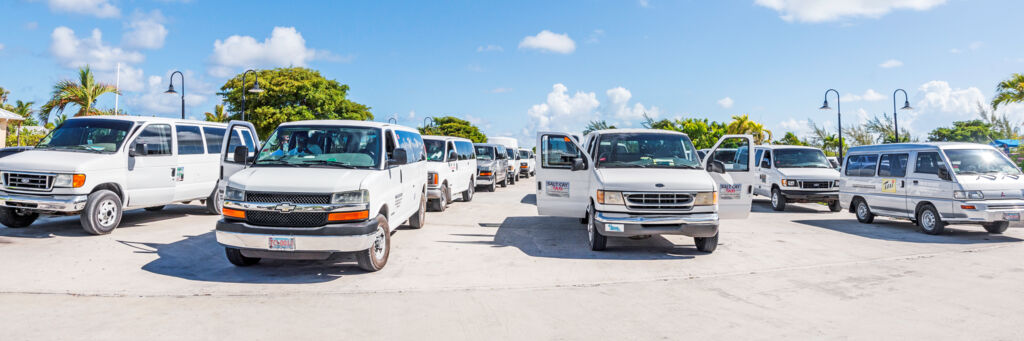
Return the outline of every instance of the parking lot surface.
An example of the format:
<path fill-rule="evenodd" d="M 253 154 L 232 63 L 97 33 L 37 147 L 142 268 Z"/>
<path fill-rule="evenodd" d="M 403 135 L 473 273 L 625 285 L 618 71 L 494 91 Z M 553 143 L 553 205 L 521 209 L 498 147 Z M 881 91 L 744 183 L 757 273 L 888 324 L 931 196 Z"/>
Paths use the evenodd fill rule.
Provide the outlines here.
<path fill-rule="evenodd" d="M 586 227 L 571 219 L 535 216 L 532 178 L 494 193 L 479 192 L 471 203 L 455 202 L 443 213 L 428 213 L 426 227 L 420 230 L 401 228 L 393 233 L 390 260 L 382 272 L 364 273 L 347 257 L 325 262 L 266 260 L 255 267 L 237 268 L 229 264 L 211 232 L 218 217 L 204 214 L 202 205 L 174 205 L 160 212 L 130 211 L 114 234 L 93 237 L 82 232 L 77 217 L 46 218 L 27 229 L 0 229 L 0 298 L 2 339 L 307 339 L 680 339 L 694 337 L 716 339 L 848 338 L 853 339 L 1024 339 L 1024 228 L 1012 228 L 1003 235 L 989 235 L 979 226 L 953 226 L 942 236 L 924 235 L 909 223 L 878 219 L 874 225 L 858 224 L 850 213 L 829 213 L 825 205 L 791 204 L 785 213 L 773 212 L 765 200 L 755 201 L 749 220 L 723 221 L 719 247 L 712 255 L 697 252 L 690 237 L 660 236 L 637 240 L 610 240 L 607 252 L 590 252 L 586 245 Z"/>

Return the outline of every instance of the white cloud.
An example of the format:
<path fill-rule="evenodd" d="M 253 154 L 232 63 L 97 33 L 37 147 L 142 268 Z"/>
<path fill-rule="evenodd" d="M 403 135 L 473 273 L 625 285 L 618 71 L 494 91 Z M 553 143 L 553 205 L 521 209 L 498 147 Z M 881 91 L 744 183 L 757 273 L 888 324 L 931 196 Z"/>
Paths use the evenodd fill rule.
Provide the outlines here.
<path fill-rule="evenodd" d="M 605 33 L 603 29 L 595 29 L 590 35 L 586 41 L 588 43 L 598 43 Z"/>
<path fill-rule="evenodd" d="M 559 82 L 553 86 L 544 103 L 534 105 L 526 112 L 531 119 L 531 125 L 534 131 L 543 130 L 579 131 L 584 124 L 596 116 L 595 110 L 600 104 L 593 92 L 586 93 L 579 90 L 573 95 L 568 94 L 568 88 Z"/>
<path fill-rule="evenodd" d="M 885 61 L 879 65 L 882 68 L 894 68 L 903 66 L 903 62 L 900 61 L 895 59 L 890 59 Z"/>
<path fill-rule="evenodd" d="M 102 40 L 102 32 L 98 29 L 94 29 L 89 37 L 78 39 L 72 29 L 61 26 L 54 29 L 51 35 L 52 41 L 50 50 L 61 65 L 70 68 L 76 68 L 88 65 L 97 70 L 104 71 L 113 70 L 118 62 L 129 64 L 142 62 L 145 57 L 140 53 L 126 50 L 104 44 Z"/>
<path fill-rule="evenodd" d="M 567 34 L 557 34 L 547 30 L 543 30 L 535 36 L 526 36 L 519 44 L 519 48 L 535 49 L 563 54 L 568 54 L 573 52 L 576 48 L 575 43 Z"/>
<path fill-rule="evenodd" d="M 957 48 L 953 48 L 949 50 L 950 53 L 957 54 L 962 53 L 962 50 L 961 50 Z"/>
<path fill-rule="evenodd" d="M 638 2 L 639 6 L 644 8 L 648 8 L 650 5 L 648 0 L 638 0 Z"/>
<path fill-rule="evenodd" d="M 49 0 L 48 3 L 50 9 L 54 11 L 90 15 L 100 18 L 111 18 L 120 16 L 120 9 L 111 4 L 109 0 Z"/>
<path fill-rule="evenodd" d="M 984 46 L 984 43 L 980 41 L 974 41 L 976 42 L 972 42 L 969 46 L 969 49 L 974 50 L 980 49 L 980 48 Z"/>
<path fill-rule="evenodd" d="M 843 100 L 851 102 L 862 101 L 878 101 L 882 100 L 886 98 L 886 96 L 879 93 L 872 89 L 867 89 L 863 95 L 855 94 L 850 94 L 842 97 L 842 101 Z"/>
<path fill-rule="evenodd" d="M 476 50 L 476 52 L 502 52 L 503 50 L 502 46 L 489 44 L 489 45 L 482 46 L 478 46 Z"/>
<path fill-rule="evenodd" d="M 776 10 L 782 19 L 788 22 L 796 21 L 813 23 L 831 21 L 852 17 L 879 18 L 894 10 L 908 10 L 924 11 L 945 3 L 946 0 L 806 0 L 755 0 L 755 4 Z"/>
<path fill-rule="evenodd" d="M 513 89 L 512 88 L 498 87 L 500 88 L 495 88 L 489 91 L 491 93 L 505 93 L 513 91 Z"/>
<path fill-rule="evenodd" d="M 152 49 L 157 49 L 163 47 L 168 32 L 164 25 L 165 19 L 159 10 L 154 10 L 149 13 L 137 11 L 132 15 L 132 19 L 125 26 L 127 30 L 122 37 L 122 45 L 128 47 Z"/>
<path fill-rule="evenodd" d="M 118 82 L 117 70 L 105 71 L 94 71 L 96 81 L 112 85 L 117 85 L 122 92 L 126 91 L 131 92 L 143 91 L 145 89 L 144 74 L 143 70 L 129 65 L 122 64 L 120 68 L 120 81 Z"/>
<path fill-rule="evenodd" d="M 210 69 L 211 74 L 218 77 L 229 77 L 239 68 L 293 66 L 305 66 L 313 60 L 344 61 L 350 60 L 352 57 L 341 57 L 326 51 L 307 48 L 304 38 L 294 27 L 274 27 L 270 37 L 261 42 L 250 36 L 233 35 L 222 41 L 218 39 L 214 43 L 214 51 L 210 58 L 213 65 Z"/>
<path fill-rule="evenodd" d="M 649 108 L 640 103 L 634 103 L 631 107 L 628 102 L 632 97 L 631 91 L 622 87 L 617 87 L 612 89 L 607 90 L 606 94 L 609 99 L 609 105 L 607 109 L 612 116 L 618 119 L 623 126 L 630 126 L 636 121 L 642 119 L 645 114 L 650 117 L 655 118 L 660 117 L 661 111 L 658 107 L 653 106 Z"/>
<path fill-rule="evenodd" d="M 723 108 L 724 108 L 728 109 L 732 107 L 734 103 L 734 100 L 729 97 L 725 97 L 717 101 L 718 104 Z"/>
<path fill-rule="evenodd" d="M 169 84 L 166 77 L 152 75 L 147 78 L 144 93 L 123 96 L 125 103 L 131 115 L 150 116 L 155 115 L 173 117 L 180 117 L 181 109 L 181 99 L 180 94 L 164 94 Z M 216 87 L 197 77 L 195 73 L 189 70 L 184 70 L 184 81 L 187 86 L 185 95 L 186 107 L 186 117 L 201 119 L 204 112 L 212 111 L 212 106 L 209 108 L 199 107 L 215 96 Z M 180 91 L 180 79 L 175 75 L 174 80 L 175 88 Z M 172 71 L 168 70 L 166 75 L 170 75 Z"/>
<path fill-rule="evenodd" d="M 916 106 L 919 110 L 916 112 L 925 113 L 932 112 L 951 113 L 958 114 L 965 117 L 977 115 L 977 102 L 986 103 L 985 98 L 980 89 L 975 87 L 971 87 L 964 89 L 957 88 L 953 89 L 947 81 L 931 81 L 922 85 L 919 90 L 924 96 Z"/>
<path fill-rule="evenodd" d="M 407 116 L 407 120 L 410 121 L 412 121 L 416 119 L 416 113 L 414 110 L 410 110 L 410 111 Z"/>
<path fill-rule="evenodd" d="M 794 118 L 790 118 L 786 120 L 779 123 L 779 127 L 781 127 L 783 132 L 779 133 L 776 138 L 780 138 L 785 135 L 784 131 L 792 132 L 799 137 L 804 137 L 811 132 L 808 119 L 798 120 Z"/>

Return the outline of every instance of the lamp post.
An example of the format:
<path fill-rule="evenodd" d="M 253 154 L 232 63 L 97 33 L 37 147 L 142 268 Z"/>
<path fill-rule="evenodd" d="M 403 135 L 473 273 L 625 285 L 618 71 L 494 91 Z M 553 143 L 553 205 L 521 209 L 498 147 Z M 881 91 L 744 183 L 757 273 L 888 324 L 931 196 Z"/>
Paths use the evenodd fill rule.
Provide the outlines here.
<path fill-rule="evenodd" d="M 175 74 L 179 75 L 181 86 L 181 118 L 185 120 L 185 101 L 184 97 L 185 95 L 185 91 L 183 75 L 180 71 L 174 71 L 169 78 L 169 89 L 164 93 L 171 94 L 177 94 L 173 86 L 173 78 Z"/>
<path fill-rule="evenodd" d="M 839 144 L 838 147 L 838 155 L 841 165 L 843 162 L 843 142 L 842 135 L 841 112 L 841 106 L 840 95 L 838 91 L 834 89 L 828 89 L 825 93 L 825 99 L 822 106 L 818 109 L 825 110 L 831 110 L 827 98 L 829 92 L 835 92 L 837 99 L 837 109 L 838 131 Z"/>
<path fill-rule="evenodd" d="M 910 110 L 914 109 L 910 105 L 908 96 L 906 91 L 902 89 L 896 89 L 893 94 L 893 102 L 894 110 L 893 112 L 894 116 L 893 121 L 894 119 L 894 126 L 895 144 L 900 142 L 899 136 L 898 123 L 896 103 L 896 94 L 901 91 L 904 95 L 905 101 L 905 106 L 899 109 L 904 110 Z"/>
<path fill-rule="evenodd" d="M 248 92 L 255 93 L 261 93 L 264 91 L 259 87 L 258 80 L 258 74 L 255 70 L 249 69 L 244 72 L 243 74 L 241 87 L 242 91 L 242 103 L 241 120 L 245 121 L 246 103 L 246 99 L 245 95 L 247 91 L 245 89 L 245 81 L 246 75 L 250 72 L 254 74 L 255 79 L 253 88 L 248 90 Z"/>

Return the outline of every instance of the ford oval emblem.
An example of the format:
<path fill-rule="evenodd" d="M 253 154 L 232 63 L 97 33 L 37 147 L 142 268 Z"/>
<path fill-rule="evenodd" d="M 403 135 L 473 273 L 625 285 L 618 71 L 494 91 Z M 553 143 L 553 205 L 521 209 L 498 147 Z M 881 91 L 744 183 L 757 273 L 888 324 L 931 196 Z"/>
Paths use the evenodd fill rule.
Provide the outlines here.
<path fill-rule="evenodd" d="M 664 184 L 658 183 L 659 184 L 655 184 L 655 187 L 662 188 L 660 187 L 664 187 Z"/>

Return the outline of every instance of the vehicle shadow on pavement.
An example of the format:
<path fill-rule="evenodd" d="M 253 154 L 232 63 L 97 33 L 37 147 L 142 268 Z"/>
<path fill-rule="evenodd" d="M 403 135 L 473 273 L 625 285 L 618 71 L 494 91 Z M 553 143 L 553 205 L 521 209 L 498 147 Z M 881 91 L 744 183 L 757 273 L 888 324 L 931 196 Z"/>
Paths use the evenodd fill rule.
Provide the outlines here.
<path fill-rule="evenodd" d="M 16 229 L 0 227 L 0 237 L 25 238 L 81 237 L 93 236 L 82 229 L 79 216 L 56 216 L 42 217 L 29 227 Z M 117 230 L 128 228 L 139 227 L 164 220 L 196 215 L 208 215 L 205 206 L 191 205 L 169 205 L 160 211 L 152 212 L 141 209 L 128 210 L 123 213 L 120 225 L 113 233 L 117 233 Z"/>
<path fill-rule="evenodd" d="M 536 194 L 527 194 L 522 198 L 520 202 L 521 204 L 536 205 Z"/>
<path fill-rule="evenodd" d="M 754 199 L 752 203 L 751 212 L 754 213 L 822 213 L 827 214 L 834 213 L 829 211 L 828 207 L 823 205 L 811 203 L 803 203 L 799 204 L 791 203 L 787 204 L 784 211 L 775 211 L 771 206 L 770 200 L 766 200 Z"/>
<path fill-rule="evenodd" d="M 796 223 L 812 226 L 872 239 L 917 243 L 942 244 L 982 244 L 1016 242 L 1023 241 L 1019 238 L 987 233 L 981 226 L 959 225 L 950 225 L 946 227 L 945 232 L 941 235 L 929 235 L 921 232 L 919 227 L 910 222 L 899 221 L 877 218 L 873 224 L 864 224 L 852 219 L 847 221 L 839 220 L 792 220 Z"/>
<path fill-rule="evenodd" d="M 237 267 L 229 263 L 225 256 L 224 248 L 217 243 L 213 231 L 195 236 L 187 236 L 183 240 L 165 244 L 117 240 L 135 253 L 154 253 L 160 257 L 144 265 L 141 269 L 156 274 L 197 281 L 234 283 L 273 284 L 290 284 L 317 283 L 335 280 L 343 275 L 366 273 L 354 266 L 354 258 L 349 255 L 341 255 L 325 261 L 276 260 L 264 259 L 259 264 L 248 267 Z M 349 261 L 340 265 L 339 261 Z"/>
<path fill-rule="evenodd" d="M 493 247 L 515 247 L 531 257 L 539 257 L 575 259 L 656 260 L 666 260 L 689 259 L 706 254 L 696 250 L 694 245 L 678 245 L 659 235 L 654 235 L 649 238 L 636 240 L 627 238 L 610 238 L 605 251 L 596 252 L 589 249 L 586 226 L 579 223 L 578 219 L 569 218 L 528 216 L 526 217 L 508 217 L 500 224 L 490 240 L 457 240 L 443 241 L 449 243 L 489 245 Z M 491 237 L 491 234 L 453 234 L 454 237 Z M 481 228 L 491 229 L 498 224 L 480 223 Z"/>

